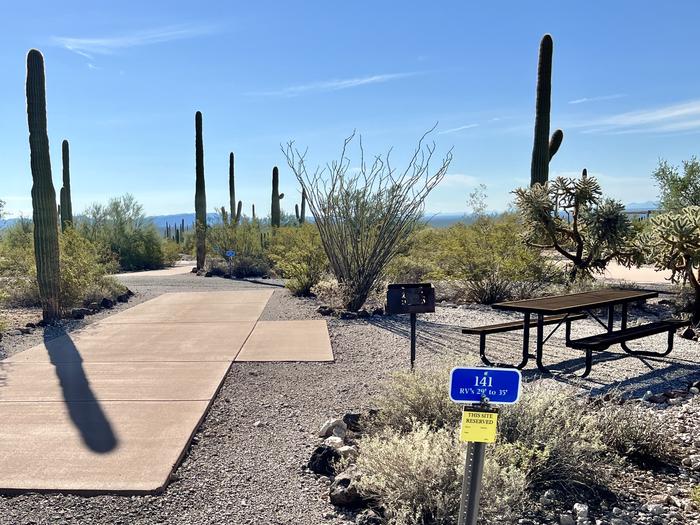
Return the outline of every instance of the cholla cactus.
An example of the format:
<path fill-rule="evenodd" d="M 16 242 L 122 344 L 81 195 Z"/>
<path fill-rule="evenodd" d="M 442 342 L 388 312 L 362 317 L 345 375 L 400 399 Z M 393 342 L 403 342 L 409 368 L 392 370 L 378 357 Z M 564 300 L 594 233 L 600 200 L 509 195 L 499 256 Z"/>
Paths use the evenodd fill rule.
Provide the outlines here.
<path fill-rule="evenodd" d="M 624 206 L 618 201 L 603 198 L 600 186 L 594 177 L 589 177 L 585 168 L 580 179 L 560 177 L 549 183 L 515 190 L 516 202 L 525 226 L 524 239 L 528 245 L 544 249 L 554 249 L 571 263 L 569 277 L 572 282 L 579 276 L 590 277 L 593 272 L 602 272 L 610 261 L 615 260 L 627 265 L 631 264 L 634 256 L 632 245 L 633 230 L 624 210 Z"/>
<path fill-rule="evenodd" d="M 675 283 L 690 283 L 695 293 L 695 301 L 693 313 L 693 321 L 697 323 L 700 319 L 700 206 L 689 206 L 679 211 L 662 214 L 650 219 L 651 227 L 646 230 L 637 238 L 635 244 L 639 255 L 643 256 L 643 260 L 653 263 L 660 270 L 672 270 L 671 280 Z"/>

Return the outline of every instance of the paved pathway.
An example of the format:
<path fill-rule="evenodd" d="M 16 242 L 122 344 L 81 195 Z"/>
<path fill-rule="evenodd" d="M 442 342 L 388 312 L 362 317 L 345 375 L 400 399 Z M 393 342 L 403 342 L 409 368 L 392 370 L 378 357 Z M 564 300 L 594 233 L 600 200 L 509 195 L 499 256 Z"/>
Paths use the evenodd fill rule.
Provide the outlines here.
<path fill-rule="evenodd" d="M 272 293 L 269 289 L 224 292 L 168 293 L 109 317 L 82 330 L 55 338 L 0 362 L 0 491 L 53 490 L 90 493 L 111 492 L 143 493 L 161 491 L 191 440 L 234 359 L 241 354 L 241 360 L 333 360 L 325 321 L 260 323 L 261 331 L 257 333 L 256 323 Z"/>

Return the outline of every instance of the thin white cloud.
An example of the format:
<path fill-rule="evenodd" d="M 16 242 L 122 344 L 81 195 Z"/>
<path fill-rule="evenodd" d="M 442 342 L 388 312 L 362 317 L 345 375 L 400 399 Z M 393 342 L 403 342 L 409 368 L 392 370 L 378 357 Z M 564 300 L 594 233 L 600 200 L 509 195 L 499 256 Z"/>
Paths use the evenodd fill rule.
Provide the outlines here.
<path fill-rule="evenodd" d="M 613 94 L 609 95 L 606 95 L 590 97 L 585 97 L 569 101 L 568 103 L 573 105 L 585 103 L 611 100 L 623 98 L 627 96 L 626 94 Z"/>
<path fill-rule="evenodd" d="M 584 133 L 627 134 L 642 133 L 673 133 L 695 131 L 700 130 L 700 99 L 656 108 L 622 113 L 574 125 L 573 127 L 584 128 Z"/>
<path fill-rule="evenodd" d="M 446 134 L 458 132 L 464 130 L 471 129 L 479 126 L 479 124 L 477 123 L 473 123 L 469 124 L 445 130 L 438 132 L 438 134 Z"/>
<path fill-rule="evenodd" d="M 421 74 L 417 72 L 405 73 L 383 74 L 347 79 L 336 79 L 286 87 L 278 90 L 248 93 L 251 95 L 266 96 L 294 97 L 310 93 L 336 91 L 348 89 L 366 85 L 382 83 L 415 76 Z"/>
<path fill-rule="evenodd" d="M 52 41 L 68 50 L 90 59 L 97 55 L 103 55 L 112 54 L 120 50 L 195 37 L 210 34 L 214 29 L 210 26 L 193 26 L 171 26 L 146 30 L 119 36 L 90 38 L 76 37 L 53 37 Z"/>
<path fill-rule="evenodd" d="M 459 174 L 447 174 L 442 181 L 441 186 L 454 187 L 475 187 L 479 183 L 479 179 L 476 177 L 471 175 L 463 174 L 457 173 Z"/>

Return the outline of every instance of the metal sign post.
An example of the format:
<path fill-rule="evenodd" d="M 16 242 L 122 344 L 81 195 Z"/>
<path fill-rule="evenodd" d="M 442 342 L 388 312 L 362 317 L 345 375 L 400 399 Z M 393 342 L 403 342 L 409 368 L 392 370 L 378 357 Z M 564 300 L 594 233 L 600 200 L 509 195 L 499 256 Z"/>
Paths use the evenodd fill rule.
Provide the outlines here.
<path fill-rule="evenodd" d="M 478 368 L 458 367 L 452 370 L 450 384 L 450 396 L 453 401 L 463 405 L 463 410 L 460 434 L 460 440 L 468 443 L 458 519 L 458 525 L 477 525 L 480 495 L 484 465 L 486 444 L 496 442 L 498 410 L 490 404 L 513 404 L 519 400 L 521 389 L 521 373 L 517 370 L 498 368 Z"/>
<path fill-rule="evenodd" d="M 236 253 L 235 251 L 231 250 L 227 250 L 225 253 L 226 258 L 227 258 L 229 274 L 230 277 L 233 277 L 233 257 L 235 257 Z"/>
<path fill-rule="evenodd" d="M 413 371 L 416 354 L 416 331 L 417 313 L 427 313 L 435 311 L 435 291 L 430 283 L 420 283 L 418 284 L 390 284 L 387 293 L 387 297 L 386 310 L 388 314 L 410 314 L 410 363 L 411 369 Z"/>

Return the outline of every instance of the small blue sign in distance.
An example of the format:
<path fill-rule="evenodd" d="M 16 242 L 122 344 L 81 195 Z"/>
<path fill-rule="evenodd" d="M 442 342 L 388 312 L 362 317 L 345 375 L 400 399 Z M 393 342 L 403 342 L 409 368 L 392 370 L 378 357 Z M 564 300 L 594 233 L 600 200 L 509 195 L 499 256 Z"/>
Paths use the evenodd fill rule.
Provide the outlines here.
<path fill-rule="evenodd" d="M 450 398 L 457 403 L 480 403 L 485 396 L 491 404 L 514 404 L 519 400 L 521 389 L 521 373 L 518 369 L 475 367 L 456 367 L 451 371 L 450 390 Z"/>
<path fill-rule="evenodd" d="M 226 257 L 234 257 L 236 254 L 236 252 L 232 250 L 227 250 L 225 253 Z"/>

